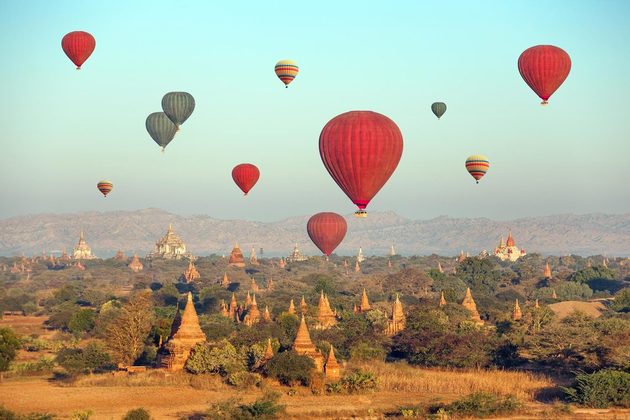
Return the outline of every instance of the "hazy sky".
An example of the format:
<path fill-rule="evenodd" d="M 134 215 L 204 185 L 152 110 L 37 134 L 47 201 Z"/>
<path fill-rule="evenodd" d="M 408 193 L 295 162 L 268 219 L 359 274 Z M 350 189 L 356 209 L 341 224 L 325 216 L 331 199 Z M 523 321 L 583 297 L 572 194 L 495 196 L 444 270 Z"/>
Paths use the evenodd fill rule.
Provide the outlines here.
<path fill-rule="evenodd" d="M 630 77 L 630 1 L 558 1 L 277 1 L 56 1 L 0 0 L 1 111 L 0 218 L 28 213 L 127 210 L 155 207 L 182 214 L 207 214 L 214 217 L 273 220 L 327 210 L 348 214 L 356 209 L 327 174 L 318 153 L 318 134 L 329 119 L 348 110 L 374 110 L 393 118 L 404 134 L 404 153 L 397 170 L 367 209 L 375 211 L 391 210 L 408 217 L 421 219 L 439 216 L 508 218 L 561 213 L 630 212 Z M 536 44 L 555 44 L 570 53 L 573 65 L 569 77 L 545 107 L 522 80 L 516 66 L 521 51 Z M 163 155 L 144 128 L 146 115 L 159 110 L 163 93 L 175 90 L 189 91 L 196 99 L 196 110 Z M 85 30 L 96 36 L 97 48 L 79 72 L 61 50 L 61 38 L 72 30 Z M 244 161 L 256 164 L 261 170 L 261 180 L 246 199 L 231 180 L 231 167 Z M 492 163 L 488 173 L 478 186 L 463 167 L 467 155 L 485 153 Z M 287 90 L 274 74 L 274 64 L 285 57 L 296 60 L 301 72 Z M 94 185 L 101 179 L 112 179 L 115 190 L 104 200 Z M 439 122 L 430 111 L 431 102 L 446 101 L 449 110 Z"/>

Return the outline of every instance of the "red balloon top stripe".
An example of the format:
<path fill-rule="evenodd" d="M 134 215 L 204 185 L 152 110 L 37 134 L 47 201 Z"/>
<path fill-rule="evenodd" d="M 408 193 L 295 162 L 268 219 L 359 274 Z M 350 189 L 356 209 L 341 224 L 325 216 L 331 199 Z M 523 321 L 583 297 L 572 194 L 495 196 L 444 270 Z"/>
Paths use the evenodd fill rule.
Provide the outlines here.
<path fill-rule="evenodd" d="M 82 64 L 87 60 L 95 49 L 96 41 L 92 35 L 83 31 L 74 31 L 65 35 L 62 40 L 62 48 L 71 61 L 80 69 Z"/>
<path fill-rule="evenodd" d="M 569 55 L 561 48 L 550 45 L 538 45 L 525 50 L 520 56 L 518 60 L 518 68 L 521 75 L 524 80 L 537 95 L 543 100 L 543 104 L 546 104 L 551 95 L 558 89 L 568 76 L 571 68 L 571 60 Z"/>
<path fill-rule="evenodd" d="M 340 115 L 329 121 L 321 132 L 319 144 L 321 158 L 327 170 L 335 181 L 344 192 L 361 210 L 365 209 L 372 199 L 384 185 L 396 169 L 402 155 L 403 143 L 402 135 L 397 125 L 389 118 L 381 114 L 370 111 L 352 111 Z"/>

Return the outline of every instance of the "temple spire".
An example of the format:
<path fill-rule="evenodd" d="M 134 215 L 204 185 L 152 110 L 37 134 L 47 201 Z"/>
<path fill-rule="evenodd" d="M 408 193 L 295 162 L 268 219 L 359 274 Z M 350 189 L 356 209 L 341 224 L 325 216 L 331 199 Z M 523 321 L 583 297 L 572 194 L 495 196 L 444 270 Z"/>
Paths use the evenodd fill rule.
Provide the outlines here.
<path fill-rule="evenodd" d="M 483 324 L 483 321 L 481 319 L 471 292 L 470 288 L 467 288 L 465 297 L 463 301 L 462 300 L 462 305 L 470 312 L 471 320 L 479 324 Z"/>
<path fill-rule="evenodd" d="M 551 266 L 550 268 L 549 262 L 546 262 L 546 265 L 544 271 L 544 277 L 547 279 L 551 279 L 552 277 Z"/>
<path fill-rule="evenodd" d="M 521 319 L 522 317 L 522 312 L 519 303 L 518 299 L 516 299 L 515 302 L 514 309 L 513 307 L 512 319 L 515 321 L 517 321 Z"/>
<path fill-rule="evenodd" d="M 366 291 L 366 290 L 367 289 L 363 288 L 362 296 L 360 305 L 359 307 L 361 312 L 367 311 L 371 309 L 371 305 L 370 305 Z"/>
<path fill-rule="evenodd" d="M 439 307 L 442 307 L 446 305 L 447 303 L 445 299 L 444 293 L 442 290 L 439 303 Z"/>

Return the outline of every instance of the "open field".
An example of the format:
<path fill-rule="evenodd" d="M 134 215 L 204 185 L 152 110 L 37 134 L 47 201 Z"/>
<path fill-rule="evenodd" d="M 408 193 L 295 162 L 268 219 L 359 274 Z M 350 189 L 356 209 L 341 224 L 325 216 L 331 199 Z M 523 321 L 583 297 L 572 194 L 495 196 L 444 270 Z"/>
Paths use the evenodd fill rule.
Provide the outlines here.
<path fill-rule="evenodd" d="M 258 389 L 242 391 L 229 387 L 212 377 L 193 377 L 183 374 L 164 376 L 155 371 L 126 377 L 114 377 L 110 375 L 97 375 L 84 377 L 72 385 L 57 383 L 44 377 L 7 379 L 0 387 L 0 403 L 10 409 L 21 413 L 34 412 L 51 412 L 63 418 L 70 418 L 73 413 L 82 410 L 93 410 L 95 419 L 118 419 L 132 408 L 143 407 L 149 410 L 156 419 L 176 419 L 206 412 L 211 403 L 234 397 L 242 398 L 243 402 L 250 402 L 262 395 L 262 391 Z M 524 373 L 492 371 L 472 371 L 464 372 L 420 369 L 376 363 L 371 365 L 372 369 L 380 377 L 381 387 L 379 392 L 356 395 L 335 395 L 315 396 L 306 388 L 298 388 L 296 395 L 288 396 L 288 388 L 266 382 L 265 387 L 283 392 L 281 403 L 287 406 L 287 418 L 301 419 L 314 418 L 383 418 L 383 413 L 394 412 L 401 406 L 431 404 L 437 402 L 448 402 L 472 392 L 485 391 L 501 394 L 513 393 L 526 404 L 522 414 L 514 418 L 563 418 L 550 405 L 534 401 L 535 394 L 553 385 L 549 379 Z M 630 419 L 630 412 L 624 411 L 578 409 L 564 418 L 588 419 L 592 418 L 611 419 Z"/>
<path fill-rule="evenodd" d="M 33 316 L 11 315 L 4 315 L 0 320 L 0 327 L 9 327 L 15 331 L 18 335 L 36 335 L 44 338 L 48 338 L 56 332 L 48 329 L 44 323 L 48 320 L 48 316 Z"/>

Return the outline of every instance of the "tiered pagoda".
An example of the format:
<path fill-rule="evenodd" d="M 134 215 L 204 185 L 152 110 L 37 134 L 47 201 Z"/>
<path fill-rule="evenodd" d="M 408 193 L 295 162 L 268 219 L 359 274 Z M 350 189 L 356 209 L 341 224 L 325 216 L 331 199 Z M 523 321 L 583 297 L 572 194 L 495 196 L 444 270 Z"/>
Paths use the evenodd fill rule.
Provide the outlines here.
<path fill-rule="evenodd" d="M 336 359 L 333 346 L 331 344 L 328 356 L 324 367 L 325 375 L 326 380 L 330 382 L 337 382 L 340 378 L 340 367 Z"/>
<path fill-rule="evenodd" d="M 245 267 L 245 264 L 243 254 L 238 244 L 237 242 L 231 252 L 229 257 L 228 264 L 230 266 L 241 267 L 239 268 Z"/>
<path fill-rule="evenodd" d="M 185 257 L 192 257 L 186 250 L 186 246 L 182 240 L 175 233 L 170 223 L 167 230 L 167 231 L 164 237 L 163 237 L 156 242 L 156 246 L 154 252 L 150 253 L 146 258 L 153 259 L 181 259 Z"/>
<path fill-rule="evenodd" d="M 127 261 L 127 258 L 124 253 L 120 250 L 118 250 L 114 257 L 113 256 L 114 260 L 121 261 Z M 64 253 L 65 255 L 65 250 Z M 63 259 L 63 254 L 62 257 Z"/>
<path fill-rule="evenodd" d="M 266 305 L 262 315 L 262 319 L 266 322 L 270 322 L 272 321 L 271 314 L 267 305 Z"/>
<path fill-rule="evenodd" d="M 185 271 L 180 277 L 180 280 L 187 283 L 192 283 L 192 282 L 201 278 L 200 274 L 194 264 L 193 261 L 192 257 L 189 261 L 189 263 L 188 267 Z"/>
<path fill-rule="evenodd" d="M 329 301 L 326 295 L 321 290 L 320 298 L 318 306 L 318 313 L 317 318 L 318 322 L 317 327 L 319 329 L 326 329 L 331 327 L 337 324 L 336 313 L 331 309 Z"/>
<path fill-rule="evenodd" d="M 260 290 L 260 289 L 254 277 L 251 278 L 251 283 L 250 290 L 252 290 L 254 292 L 259 292 Z"/>
<path fill-rule="evenodd" d="M 226 289 L 229 287 L 230 283 L 229 279 L 226 272 L 225 271 L 223 278 L 221 282 L 221 287 Z"/>
<path fill-rule="evenodd" d="M 254 294 L 251 303 L 247 308 L 246 314 L 243 320 L 243 323 L 248 326 L 251 326 L 260 322 L 261 318 L 261 314 L 257 306 L 256 297 Z"/>
<path fill-rule="evenodd" d="M 467 288 L 466 294 L 464 299 L 461 304 L 470 312 L 470 320 L 479 325 L 483 325 L 485 323 L 481 320 L 479 312 L 477 310 L 476 304 L 472 296 L 470 288 Z"/>
<path fill-rule="evenodd" d="M 304 314 L 307 312 L 307 308 L 308 306 L 305 300 L 304 296 L 303 294 L 301 300 L 300 305 L 300 309 L 302 314 Z"/>
<path fill-rule="evenodd" d="M 79 260 L 83 259 L 88 260 L 96 259 L 97 257 L 91 253 L 91 248 L 87 244 L 85 240 L 83 231 L 81 231 L 79 241 L 77 245 L 73 250 L 73 257 L 75 260 Z"/>
<path fill-rule="evenodd" d="M 290 302 L 290 304 L 287 312 L 290 314 L 295 315 L 296 313 L 295 307 L 293 299 L 291 299 Z"/>
<path fill-rule="evenodd" d="M 363 290 L 360 304 L 357 307 L 357 312 L 359 313 L 363 313 L 368 311 L 371 310 L 371 306 L 368 299 L 368 298 L 365 287 Z"/>
<path fill-rule="evenodd" d="M 294 342 L 292 348 L 295 352 L 301 355 L 306 355 L 314 361 L 317 372 L 323 372 L 323 357 L 319 351 L 315 347 L 311 340 L 309 332 L 306 324 L 304 315 L 302 315 L 300 325 Z"/>
<path fill-rule="evenodd" d="M 206 341 L 206 337 L 200 327 L 198 317 L 193 302 L 192 295 L 189 291 L 186 305 L 180 321 L 177 326 L 174 321 L 173 326 L 176 327 L 174 331 L 163 346 L 159 349 L 157 359 L 157 366 L 172 371 L 177 371 L 183 369 L 193 347 L 198 343 L 202 343 Z"/>
<path fill-rule="evenodd" d="M 302 254 L 298 247 L 298 246 L 297 242 L 294 247 L 293 252 L 288 256 L 286 260 L 289 262 L 300 262 L 308 260 L 308 259 L 309 258 Z"/>
<path fill-rule="evenodd" d="M 406 322 L 406 318 L 403 309 L 402 303 L 400 302 L 398 293 L 394 302 L 392 306 L 392 310 L 390 319 L 388 320 L 388 324 L 385 331 L 385 334 L 390 336 L 396 334 L 404 329 Z"/>
<path fill-rule="evenodd" d="M 508 260 L 513 262 L 517 260 L 521 257 L 526 255 L 525 249 L 519 249 L 516 245 L 511 233 L 510 231 L 506 242 L 504 242 L 503 237 L 501 237 L 499 245 L 494 251 L 494 255 L 498 258 L 503 261 Z"/>
<path fill-rule="evenodd" d="M 132 271 L 137 273 L 143 269 L 143 265 L 136 254 L 134 254 L 134 255 L 129 264 L 128 265 L 128 269 L 129 267 Z"/>

